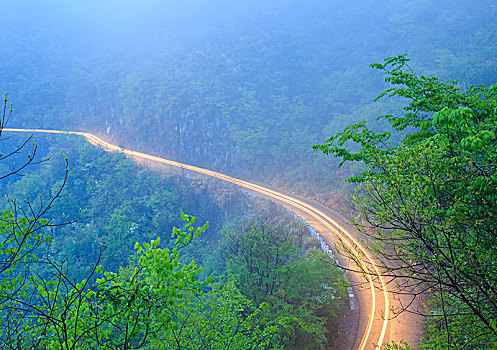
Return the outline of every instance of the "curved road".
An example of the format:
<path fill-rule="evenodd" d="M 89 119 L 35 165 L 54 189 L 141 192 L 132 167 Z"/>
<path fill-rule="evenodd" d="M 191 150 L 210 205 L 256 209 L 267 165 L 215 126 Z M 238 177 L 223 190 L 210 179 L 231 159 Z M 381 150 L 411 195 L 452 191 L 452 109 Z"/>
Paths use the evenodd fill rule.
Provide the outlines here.
<path fill-rule="evenodd" d="M 353 331 L 357 333 L 355 337 L 354 350 L 374 349 L 374 345 L 380 346 L 385 342 L 402 339 L 402 334 L 397 334 L 389 320 L 390 299 L 385 281 L 372 257 L 359 241 L 333 219 L 326 209 L 306 201 L 257 184 L 239 179 L 209 170 L 122 148 L 109 143 L 90 133 L 82 132 L 37 129 L 23 129 L 5 128 L 4 131 L 19 132 L 80 135 L 84 137 L 91 143 L 108 151 L 121 152 L 138 160 L 144 160 L 179 168 L 193 173 L 205 175 L 226 181 L 242 187 L 252 193 L 256 193 L 279 203 L 297 213 L 313 226 L 331 247 L 339 239 L 355 256 L 363 269 L 378 277 L 374 280 L 367 274 L 366 280 L 358 274 L 349 274 L 353 284 L 364 282 L 365 288 L 355 289 L 359 307 L 359 322 L 358 329 Z M 414 340 L 419 339 L 419 334 L 415 334 Z M 406 332 L 405 323 L 402 327 Z"/>

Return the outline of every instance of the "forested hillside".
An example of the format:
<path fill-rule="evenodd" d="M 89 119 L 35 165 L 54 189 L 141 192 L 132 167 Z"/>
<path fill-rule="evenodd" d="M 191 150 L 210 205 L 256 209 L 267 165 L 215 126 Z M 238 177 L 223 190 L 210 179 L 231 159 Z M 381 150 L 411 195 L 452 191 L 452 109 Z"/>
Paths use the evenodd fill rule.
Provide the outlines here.
<path fill-rule="evenodd" d="M 251 198 L 234 187 L 214 182 L 152 172 L 119 154 L 108 153 L 72 136 L 40 137 L 35 161 L 19 172 L 30 150 L 29 143 L 17 154 L 9 155 L 25 139 L 0 132 L 2 147 L 0 184 L 2 193 L 0 231 L 3 239 L 0 254 L 9 258 L 0 260 L 1 305 L 0 342 L 3 349 L 105 349 L 117 344 L 122 349 L 170 349 L 174 348 L 207 349 L 283 348 L 288 349 L 314 348 L 332 344 L 338 335 L 338 321 L 346 302 L 344 273 L 320 249 L 320 244 L 307 227 L 281 208 L 264 200 Z M 200 224 L 184 211 L 210 220 L 210 224 Z"/>
<path fill-rule="evenodd" d="M 97 132 L 125 146 L 136 148 L 174 159 L 288 186 L 305 194 L 319 194 L 324 201 L 334 198 L 348 172 L 346 168 L 337 173 L 333 160 L 311 151 L 311 146 L 352 121 L 373 118 L 384 105 L 371 102 L 383 87 L 380 76 L 367 68 L 369 64 L 393 55 L 408 52 L 418 72 L 446 78 L 458 77 L 463 85 L 471 83 L 491 83 L 497 74 L 496 5 L 486 1 L 384 1 L 380 3 L 312 0 L 304 5 L 297 1 L 237 1 L 226 3 L 218 1 L 175 3 L 125 1 L 122 6 L 109 2 L 92 1 L 76 4 L 43 4 L 33 1 L 23 0 L 7 6 L 2 14 L 0 85 L 10 93 L 18 111 L 18 125 L 34 127 L 60 127 Z"/>

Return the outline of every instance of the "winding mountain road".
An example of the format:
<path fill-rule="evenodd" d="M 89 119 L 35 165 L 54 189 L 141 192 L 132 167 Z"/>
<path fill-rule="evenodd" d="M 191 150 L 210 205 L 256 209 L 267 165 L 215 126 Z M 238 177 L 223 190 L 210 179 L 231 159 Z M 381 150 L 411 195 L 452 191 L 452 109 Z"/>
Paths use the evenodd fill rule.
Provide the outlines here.
<path fill-rule="evenodd" d="M 25 129 L 5 128 L 4 131 L 9 132 L 39 133 L 77 135 L 82 136 L 94 145 L 99 146 L 108 151 L 123 153 L 138 160 L 143 160 L 178 168 L 191 173 L 204 175 L 219 179 L 239 186 L 250 192 L 266 197 L 283 205 L 299 215 L 319 232 L 330 247 L 339 240 L 352 252 L 363 269 L 378 277 L 373 280 L 369 275 L 365 277 L 356 273 L 350 273 L 349 277 L 354 285 L 363 284 L 362 288 L 354 287 L 354 292 L 359 308 L 359 320 L 357 328 L 350 331 L 355 333 L 354 350 L 368 350 L 392 340 L 398 341 L 402 339 L 409 341 L 411 345 L 416 347 L 419 341 L 420 331 L 418 321 L 406 316 L 404 321 L 402 314 L 393 322 L 389 320 L 391 297 L 387 290 L 387 286 L 374 260 L 358 239 L 341 226 L 333 217 L 329 210 L 317 204 L 251 182 L 239 179 L 206 169 L 165 159 L 147 154 L 122 148 L 107 142 L 90 133 L 83 132 L 37 129 Z M 340 263 L 346 266 L 351 263 L 342 259 Z"/>

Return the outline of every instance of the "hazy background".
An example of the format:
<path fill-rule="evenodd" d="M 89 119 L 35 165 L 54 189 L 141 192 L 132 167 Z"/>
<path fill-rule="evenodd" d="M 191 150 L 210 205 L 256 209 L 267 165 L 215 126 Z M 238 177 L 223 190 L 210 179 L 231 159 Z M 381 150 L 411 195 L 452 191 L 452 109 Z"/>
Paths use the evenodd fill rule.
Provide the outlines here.
<path fill-rule="evenodd" d="M 497 78 L 497 7 L 494 0 L 432 0 L 342 1 L 335 0 L 285 1 L 130 1 L 35 1 L 3 1 L 0 17 L 0 90 L 9 92 L 16 111 L 12 126 L 37 127 L 92 131 L 124 146 L 266 182 L 332 201 L 341 196 L 342 179 L 348 174 L 347 167 L 337 172 L 335 160 L 312 151 L 310 146 L 320 142 L 352 121 L 374 118 L 378 115 L 399 110 L 398 101 L 384 101 L 373 105 L 372 100 L 385 87 L 382 74 L 369 68 L 369 64 L 382 61 L 385 57 L 408 53 L 413 67 L 419 73 L 460 80 L 462 86 L 474 83 L 492 84 Z"/>

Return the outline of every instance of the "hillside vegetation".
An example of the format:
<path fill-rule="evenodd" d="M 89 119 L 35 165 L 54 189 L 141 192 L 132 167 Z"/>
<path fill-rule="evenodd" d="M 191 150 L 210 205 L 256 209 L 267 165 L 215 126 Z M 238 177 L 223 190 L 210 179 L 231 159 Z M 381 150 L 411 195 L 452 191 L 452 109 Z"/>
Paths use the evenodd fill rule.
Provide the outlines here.
<path fill-rule="evenodd" d="M 369 64 L 390 56 L 408 52 L 419 73 L 436 75 L 444 79 L 458 77 L 463 85 L 474 83 L 493 84 L 497 71 L 496 21 L 497 7 L 485 0 L 465 1 L 405 1 L 391 0 L 374 3 L 367 1 L 312 0 L 305 3 L 298 1 L 199 1 L 175 2 L 149 1 L 145 4 L 129 0 L 117 7 L 113 2 L 87 1 L 76 5 L 69 1 L 66 5 L 25 0 L 6 6 L 0 25 L 4 34 L 0 39 L 0 87 L 10 93 L 18 111 L 17 124 L 29 127 L 64 128 L 96 132 L 125 146 L 177 160 L 285 186 L 303 194 L 317 196 L 333 205 L 340 201 L 344 180 L 351 172 L 347 166 L 337 172 L 334 160 L 312 152 L 311 147 L 351 122 L 374 118 L 385 105 L 402 107 L 394 100 L 373 104 L 373 100 L 382 89 L 381 76 L 367 68 Z"/>
<path fill-rule="evenodd" d="M 379 98 L 398 96 L 407 100 L 403 115 L 388 114 L 378 117 L 388 121 L 395 132 L 378 130 L 365 122 L 350 125 L 315 148 L 341 158 L 342 162 L 359 161 L 366 165 L 366 169 L 349 180 L 359 184 L 354 195 L 350 196 L 350 204 L 354 210 L 356 226 L 371 239 L 371 249 L 382 264 L 384 276 L 397 283 L 390 291 L 410 298 L 398 312 L 415 312 L 425 315 L 426 335 L 422 347 L 426 349 L 480 349 L 497 347 L 496 309 L 497 265 L 496 259 L 497 217 L 497 82 L 490 86 L 474 85 L 462 90 L 451 82 L 443 82 L 437 78 L 413 74 L 406 55 L 389 58 L 371 66 L 384 72 L 391 88 L 380 94 Z M 415 308 L 417 298 L 421 300 L 424 307 Z"/>
<path fill-rule="evenodd" d="M 109 153 L 69 136 L 50 137 L 39 144 L 37 160 L 42 158 L 50 143 L 50 159 L 40 164 L 33 163 L 16 173 L 25 163 L 27 152 L 34 153 L 27 144 L 18 154 L 7 156 L 17 149 L 16 138 L 7 138 L 2 133 L 2 194 L 6 196 L 0 207 L 0 232 L 3 240 L 0 251 L 4 259 L 0 260 L 0 344 L 3 349 L 179 349 L 260 349 L 311 349 L 333 343 L 338 334 L 338 320 L 346 301 L 345 288 L 347 284 L 342 271 L 320 250 L 320 246 L 307 227 L 281 208 L 262 200 L 250 198 L 230 186 L 171 175 L 163 177 L 137 165 L 122 155 Z M 210 218 L 212 224 L 198 225 L 194 216 L 186 215 L 184 211 Z"/>

